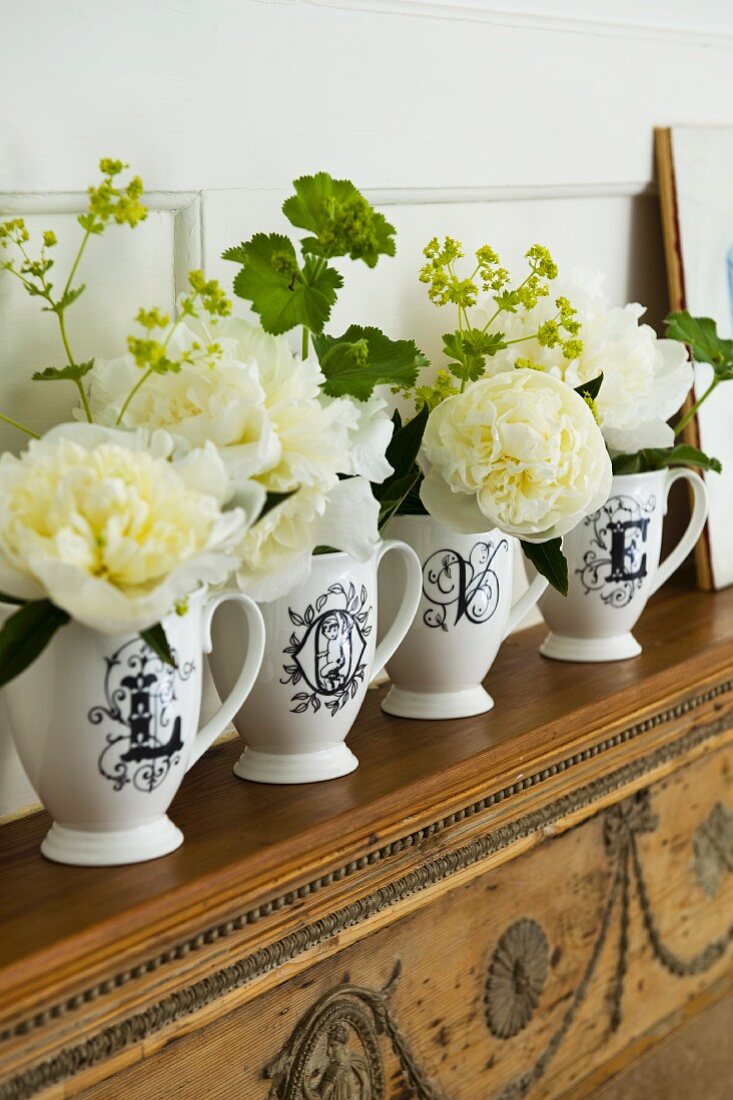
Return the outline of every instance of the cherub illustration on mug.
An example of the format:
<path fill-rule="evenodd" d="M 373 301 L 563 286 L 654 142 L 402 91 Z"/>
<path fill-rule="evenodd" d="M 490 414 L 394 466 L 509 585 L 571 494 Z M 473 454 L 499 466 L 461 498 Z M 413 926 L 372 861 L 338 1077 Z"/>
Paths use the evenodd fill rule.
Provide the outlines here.
<path fill-rule="evenodd" d="M 334 692 L 342 690 L 347 685 L 351 662 L 351 623 L 348 617 L 341 612 L 333 611 L 324 616 L 319 627 L 316 656 L 318 679 L 327 691 Z"/>

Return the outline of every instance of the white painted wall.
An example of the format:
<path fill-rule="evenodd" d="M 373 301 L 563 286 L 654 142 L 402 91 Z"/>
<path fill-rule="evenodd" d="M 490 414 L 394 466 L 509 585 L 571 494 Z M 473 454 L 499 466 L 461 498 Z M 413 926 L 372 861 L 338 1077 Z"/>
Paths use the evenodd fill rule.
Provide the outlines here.
<path fill-rule="evenodd" d="M 140 173 L 153 196 L 154 216 L 132 234 L 124 228 L 92 243 L 83 274 L 93 287 L 70 317 L 81 354 L 114 352 L 139 304 L 170 303 L 188 265 L 199 263 L 229 282 L 233 270 L 218 259 L 221 249 L 258 229 L 282 227 L 277 209 L 292 177 L 321 168 L 350 177 L 384 207 L 398 229 L 398 256 L 372 272 L 351 269 L 334 324 L 347 319 L 380 323 L 395 335 L 410 335 L 436 356 L 443 322 L 414 278 L 425 239 L 448 232 L 474 245 L 489 240 L 514 263 L 535 239 L 550 244 L 564 268 L 575 264 L 604 268 L 614 297 L 646 301 L 656 323 L 666 308 L 658 205 L 652 186 L 654 125 L 731 122 L 733 109 L 733 8 L 729 1 L 633 0 L 184 0 L 0 0 L 4 45 L 0 67 L 0 211 L 19 211 L 65 235 L 100 155 L 124 157 Z M 0 407 L 42 428 L 67 414 L 69 391 L 27 383 L 29 368 L 58 362 L 54 324 L 0 277 Z M 0 816 L 35 800 L 20 770 L 0 715 Z M 21 444 L 10 430 L 0 429 L 0 449 Z"/>

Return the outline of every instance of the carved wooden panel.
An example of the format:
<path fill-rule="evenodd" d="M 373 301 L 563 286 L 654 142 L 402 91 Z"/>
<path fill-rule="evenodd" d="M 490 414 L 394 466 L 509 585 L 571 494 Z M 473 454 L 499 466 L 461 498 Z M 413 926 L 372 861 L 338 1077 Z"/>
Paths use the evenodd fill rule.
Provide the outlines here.
<path fill-rule="evenodd" d="M 730 822 L 733 811 L 733 752 L 720 750 L 600 812 L 580 826 L 495 869 L 446 884 L 432 904 L 400 918 L 288 981 L 285 967 L 278 987 L 83 1093 L 87 1100 L 218 1097 L 235 1100 L 513 1100 L 585 1095 L 614 1069 L 644 1049 L 701 1003 L 726 991 L 733 970 L 733 870 L 730 865 Z"/>

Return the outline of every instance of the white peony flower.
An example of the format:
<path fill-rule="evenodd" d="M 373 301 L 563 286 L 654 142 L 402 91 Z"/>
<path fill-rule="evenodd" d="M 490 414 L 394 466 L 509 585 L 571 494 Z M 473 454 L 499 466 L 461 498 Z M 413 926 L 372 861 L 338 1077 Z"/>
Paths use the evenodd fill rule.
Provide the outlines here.
<path fill-rule="evenodd" d="M 542 542 L 570 531 L 582 517 L 600 507 L 608 497 L 611 483 L 611 464 L 602 435 L 588 406 L 574 390 L 552 376 L 530 369 L 513 369 L 469 385 L 464 393 L 444 400 L 430 415 L 423 440 L 424 455 L 430 465 L 421 488 L 421 499 L 429 512 L 446 525 L 461 532 L 481 532 L 493 527 L 530 542 Z"/>
<path fill-rule="evenodd" d="M 539 324 L 556 314 L 555 300 L 560 293 L 566 295 L 577 309 L 582 328 L 583 353 L 571 363 L 564 359 L 560 347 L 547 348 L 532 340 L 506 349 L 488 361 L 488 370 L 493 374 L 509 369 L 519 357 L 527 357 L 553 375 L 564 380 L 573 388 L 596 377 L 603 371 L 604 379 L 596 402 L 604 438 L 613 453 L 633 453 L 645 447 L 667 447 L 674 443 L 674 433 L 667 423 L 682 405 L 693 382 L 693 368 L 682 343 L 657 337 L 651 326 L 638 324 L 645 308 L 637 304 L 613 308 L 602 290 L 602 276 L 597 273 L 574 272 L 566 286 L 554 288 L 550 297 L 542 299 L 532 311 L 503 316 L 502 325 L 508 339 L 514 340 L 535 331 Z"/>
<path fill-rule="evenodd" d="M 386 400 L 375 392 L 366 402 L 354 402 L 358 418 L 355 428 L 350 431 L 350 468 L 341 472 L 362 475 L 377 484 L 381 484 L 393 471 L 385 456 L 385 452 L 392 437 L 393 425 L 388 415 L 388 406 Z"/>
<path fill-rule="evenodd" d="M 173 442 L 165 432 L 120 432 L 87 423 L 55 427 L 43 440 L 32 442 L 20 458 L 7 453 L 0 457 L 0 590 L 23 599 L 48 598 L 76 620 L 107 634 L 138 632 L 158 622 L 202 583 L 221 584 L 238 564 L 233 549 L 263 504 L 264 490 L 251 485 L 248 513 L 239 508 L 223 513 L 220 506 L 228 484 L 217 450 L 210 444 L 178 463 L 167 460 Z"/>
<path fill-rule="evenodd" d="M 325 546 L 344 551 L 361 561 L 368 560 L 374 552 L 379 540 L 377 525 L 379 508 L 367 479 L 353 476 L 330 486 L 314 486 L 302 490 L 269 512 L 244 535 L 239 547 L 241 562 L 237 575 L 238 586 L 258 601 L 267 602 L 280 597 L 307 578 L 314 548 Z"/>
<path fill-rule="evenodd" d="M 167 347 L 173 359 L 215 341 L 221 348 L 221 357 L 212 364 L 183 362 L 178 371 L 152 375 L 129 402 L 122 418 L 122 426 L 166 429 L 175 439 L 179 449 L 199 447 L 208 439 L 217 446 L 233 482 L 254 477 L 270 492 L 287 492 L 333 479 L 337 473 L 361 473 L 381 482 L 391 471 L 383 455 L 393 431 L 384 400 L 377 398 L 363 404 L 349 398 L 327 398 L 319 388 L 325 379 L 315 358 L 302 360 L 294 355 L 285 336 L 273 336 L 240 319 L 228 318 L 207 325 L 200 319 L 187 318 L 174 328 Z M 95 420 L 108 425 L 115 425 L 127 397 L 142 375 L 131 354 L 114 360 L 97 360 L 91 379 L 90 402 Z"/>

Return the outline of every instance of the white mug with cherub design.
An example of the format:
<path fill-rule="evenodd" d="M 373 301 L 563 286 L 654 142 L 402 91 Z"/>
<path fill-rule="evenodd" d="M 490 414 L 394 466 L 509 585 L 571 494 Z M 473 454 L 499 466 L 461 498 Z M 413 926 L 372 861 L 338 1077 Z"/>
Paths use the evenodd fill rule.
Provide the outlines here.
<path fill-rule="evenodd" d="M 410 627 L 421 597 L 421 568 L 414 550 L 399 540 L 383 541 L 369 560 L 360 562 L 343 551 L 314 555 L 309 578 L 285 596 L 259 605 L 265 622 L 266 638 L 265 654 L 257 681 L 234 722 L 246 746 L 233 771 L 239 778 L 274 784 L 308 783 L 337 778 L 356 769 L 358 761 L 345 742 L 362 705 L 369 684 L 394 653 Z M 217 690 L 226 691 L 235 672 L 241 647 L 232 640 L 241 636 L 241 619 L 226 615 L 226 606 L 214 624 L 215 647 L 210 663 Z M 379 608 L 379 622 L 388 624 L 385 635 L 377 642 L 377 574 L 380 562 L 388 554 L 398 559 L 399 579 Z"/>

